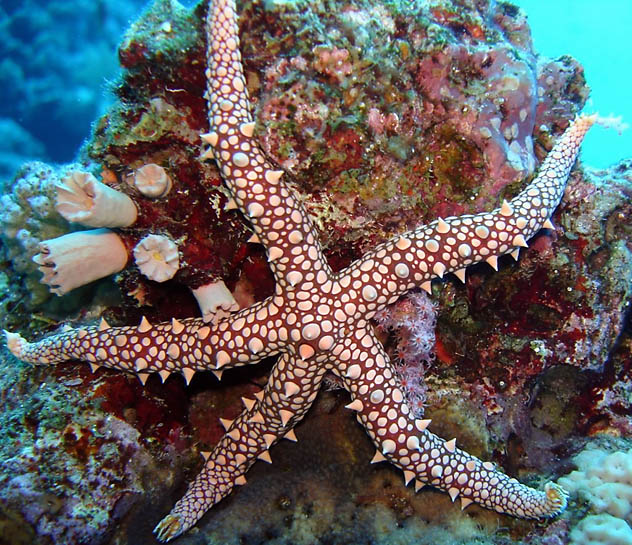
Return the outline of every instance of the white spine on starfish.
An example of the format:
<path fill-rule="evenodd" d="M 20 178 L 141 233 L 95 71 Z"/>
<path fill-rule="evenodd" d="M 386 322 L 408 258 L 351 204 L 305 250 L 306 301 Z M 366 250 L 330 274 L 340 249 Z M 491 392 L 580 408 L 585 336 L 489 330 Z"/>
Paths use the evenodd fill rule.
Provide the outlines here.
<path fill-rule="evenodd" d="M 581 116 L 562 137 L 545 162 L 539 176 L 521 194 L 492 213 L 439 220 L 390 240 L 334 276 L 322 253 L 313 227 L 302 205 L 277 170 L 268 164 L 254 141 L 254 125 L 249 113 L 232 0 L 215 0 L 208 14 L 208 89 L 211 131 L 202 137 L 213 151 L 203 155 L 215 158 L 239 209 L 246 215 L 266 249 L 277 284 L 275 296 L 210 325 L 199 318 L 154 325 L 143 319 L 138 327 L 81 329 L 62 333 L 32 344 L 17 335 L 7 333 L 8 345 L 16 357 L 33 362 L 53 362 L 76 357 L 137 373 L 143 381 L 149 372 L 159 372 L 162 378 L 179 369 L 188 381 L 195 370 L 209 368 L 218 374 L 227 367 L 254 363 L 269 355 L 281 354 L 266 387 L 235 421 L 228 424 L 227 433 L 208 457 L 205 469 L 172 511 L 156 528 L 159 540 L 170 540 L 192 526 L 206 510 L 244 480 L 244 473 L 257 457 L 269 461 L 267 450 L 281 435 L 292 439 L 291 429 L 313 402 L 325 368 L 342 376 L 353 398 L 350 405 L 380 449 L 376 462 L 386 457 L 404 470 L 405 479 L 427 482 L 446 490 L 453 499 L 460 495 L 464 504 L 475 501 L 490 508 L 522 517 L 552 517 L 566 505 L 563 491 L 550 485 L 543 494 L 525 486 L 459 450 L 453 440 L 444 441 L 426 431 L 428 421 L 412 419 L 392 369 L 380 345 L 369 331 L 368 318 L 414 285 L 428 288 L 431 279 L 454 270 L 462 279 L 465 266 L 483 259 L 495 267 L 498 256 L 525 245 L 527 239 L 546 221 L 558 203 L 581 139 L 595 118 Z"/>

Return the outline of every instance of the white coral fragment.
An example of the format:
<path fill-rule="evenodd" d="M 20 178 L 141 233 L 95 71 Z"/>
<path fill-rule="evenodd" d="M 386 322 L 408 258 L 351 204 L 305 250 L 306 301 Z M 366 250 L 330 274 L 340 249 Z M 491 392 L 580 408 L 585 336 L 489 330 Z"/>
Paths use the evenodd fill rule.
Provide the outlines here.
<path fill-rule="evenodd" d="M 124 268 L 128 260 L 128 255 L 124 244 L 118 235 L 108 229 L 97 229 L 71 233 L 57 238 L 41 242 L 39 246 L 39 253 L 33 257 L 33 261 L 39 265 L 39 269 L 44 275 L 40 281 L 50 286 L 50 292 L 59 295 L 63 295 L 78 287 L 120 271 Z"/>
<path fill-rule="evenodd" d="M 166 196 L 172 188 L 172 181 L 164 168 L 156 164 L 151 163 L 143 166 L 135 171 L 133 179 L 134 185 L 138 191 L 148 198 L 158 198 Z"/>
<path fill-rule="evenodd" d="M 135 204 L 129 196 L 100 182 L 90 173 L 74 171 L 60 183 L 56 183 L 56 209 L 66 220 L 92 227 L 124 227 L 132 225 L 136 220 L 138 211 Z"/>
<path fill-rule="evenodd" d="M 177 245 L 168 236 L 151 234 L 145 237 L 137 244 L 133 250 L 135 262 L 139 268 L 141 273 L 148 278 L 157 282 L 164 282 L 170 279 L 175 275 L 179 268 L 179 255 Z"/>
<path fill-rule="evenodd" d="M 205 285 L 193 290 L 192 291 L 198 303 L 205 321 L 215 321 L 224 316 L 232 312 L 239 310 L 239 305 L 222 280 L 219 280 Z"/>

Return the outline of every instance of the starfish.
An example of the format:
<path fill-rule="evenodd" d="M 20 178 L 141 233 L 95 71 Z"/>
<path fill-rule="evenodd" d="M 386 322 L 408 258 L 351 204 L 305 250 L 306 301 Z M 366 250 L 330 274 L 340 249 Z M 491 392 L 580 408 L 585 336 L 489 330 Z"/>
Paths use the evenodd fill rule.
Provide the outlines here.
<path fill-rule="evenodd" d="M 271 463 L 269 450 L 281 437 L 295 439 L 293 428 L 308 411 L 327 372 L 338 376 L 352 400 L 348 405 L 377 447 L 372 463 L 388 460 L 403 471 L 406 484 L 414 480 L 416 491 L 426 484 L 445 490 L 454 501 L 459 496 L 463 508 L 473 502 L 502 513 L 532 519 L 556 516 L 566 507 L 567 493 L 555 483 L 547 483 L 542 491 L 532 489 L 456 447 L 455 439 L 443 440 L 428 430 L 429 420 L 414 418 L 394 367 L 372 328 L 371 317 L 417 286 L 429 291 L 431 281 L 451 271 L 464 282 L 466 266 L 485 260 L 496 269 L 498 256 L 517 252 L 542 227 L 552 227 L 549 218 L 560 201 L 583 137 L 598 116 L 580 116 L 571 124 L 545 160 L 537 177 L 517 196 L 491 212 L 439 219 L 388 240 L 339 272 L 332 272 L 318 240 L 318 235 L 302 203 L 283 175 L 267 161 L 253 137 L 255 124 L 251 116 L 241 60 L 234 0 L 214 0 L 207 14 L 207 71 L 210 132 L 201 136 L 210 146 L 202 158 L 216 161 L 237 208 L 246 215 L 264 247 L 276 282 L 275 292 L 265 300 L 210 323 L 198 318 L 151 325 L 144 317 L 138 326 L 112 327 L 103 320 L 96 326 L 68 330 L 31 343 L 17 334 L 6 332 L 8 345 L 15 356 L 27 362 L 48 364 L 75 358 L 137 374 L 144 383 L 150 372 L 158 372 L 163 379 L 178 370 L 188 382 L 196 371 L 211 370 L 220 378 L 223 370 L 256 363 L 271 356 L 278 356 L 265 387 L 252 399 L 243 399 L 245 409 L 234 421 L 223 421 L 227 432 L 207 456 L 203 470 L 155 530 L 160 541 L 169 541 L 193 526 L 207 510 L 244 482 L 246 473 L 257 459 Z"/>

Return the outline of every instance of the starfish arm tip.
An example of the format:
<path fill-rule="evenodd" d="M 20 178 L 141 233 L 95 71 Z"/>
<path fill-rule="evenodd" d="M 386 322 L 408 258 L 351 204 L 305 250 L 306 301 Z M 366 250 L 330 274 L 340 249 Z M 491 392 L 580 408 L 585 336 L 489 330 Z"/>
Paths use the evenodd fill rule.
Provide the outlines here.
<path fill-rule="evenodd" d="M 168 542 L 175 538 L 184 532 L 185 530 L 178 514 L 169 514 L 160 521 L 154 529 L 158 541 L 163 542 Z"/>
<path fill-rule="evenodd" d="M 582 114 L 578 117 L 583 120 L 591 125 L 595 123 L 607 129 L 613 129 L 617 131 L 619 135 L 629 128 L 629 124 L 623 121 L 622 115 L 616 116 L 612 113 L 606 116 L 602 116 L 597 113 L 593 113 L 591 114 Z"/>
<path fill-rule="evenodd" d="M 14 333 L 7 330 L 3 330 L 5 335 L 6 343 L 8 348 L 13 355 L 19 359 L 22 359 L 24 351 L 25 346 L 28 342 L 18 333 Z"/>
<path fill-rule="evenodd" d="M 546 504 L 548 508 L 548 512 L 543 515 L 548 518 L 557 516 L 563 512 L 567 508 L 569 493 L 561 486 L 552 482 L 547 482 L 544 488 L 544 492 L 546 497 Z"/>

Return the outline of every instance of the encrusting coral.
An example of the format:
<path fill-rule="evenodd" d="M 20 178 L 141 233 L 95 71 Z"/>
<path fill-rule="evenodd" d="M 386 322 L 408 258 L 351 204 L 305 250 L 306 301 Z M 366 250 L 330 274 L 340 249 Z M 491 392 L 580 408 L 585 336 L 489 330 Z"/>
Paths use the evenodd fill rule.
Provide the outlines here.
<path fill-rule="evenodd" d="M 586 448 L 574 457 L 573 461 L 578 469 L 559 479 L 558 483 L 574 495 L 588 501 L 593 511 L 597 513 L 606 513 L 624 520 L 632 525 L 632 449 L 625 451 L 608 452 L 593 446 Z"/>
<path fill-rule="evenodd" d="M 632 543 L 632 459 L 632 449 L 609 452 L 596 444 L 587 446 L 572 459 L 577 469 L 559 479 L 558 483 L 566 489 L 574 500 L 589 505 L 590 513 L 577 523 L 569 535 L 571 545 L 615 545 Z"/>
<path fill-rule="evenodd" d="M 543 164 L 537 177 L 518 195 L 490 213 L 445 217 L 400 235 L 380 245 L 335 274 L 325 258 L 309 215 L 283 175 L 263 157 L 255 140 L 240 55 L 233 1 L 214 1 L 208 15 L 208 91 L 210 132 L 201 136 L 210 147 L 203 158 L 216 160 L 237 207 L 247 216 L 265 249 L 277 285 L 273 296 L 209 325 L 199 318 L 154 325 L 144 318 L 138 327 L 111 327 L 107 324 L 64 332 L 30 344 L 17 334 L 7 333 L 8 346 L 17 357 L 30 362 L 52 363 L 73 358 L 137 373 L 144 382 L 149 372 L 159 372 L 164 378 L 177 369 L 189 381 L 196 370 L 210 369 L 220 376 L 225 369 L 255 363 L 270 355 L 280 355 L 266 386 L 252 399 L 244 399 L 245 409 L 237 419 L 225 422 L 227 432 L 207 458 L 204 469 L 172 511 L 156 528 L 160 540 L 170 540 L 192 526 L 203 513 L 245 480 L 245 474 L 257 458 L 270 462 L 269 448 L 282 437 L 293 437 L 293 428 L 310 407 L 327 370 L 337 375 L 353 398 L 349 406 L 378 448 L 373 462 L 388 460 L 403 470 L 406 482 L 415 481 L 417 489 L 426 483 L 447 491 L 453 500 L 460 496 L 463 508 L 473 501 L 492 509 L 525 518 L 551 517 L 566 506 L 566 492 L 551 482 L 540 492 L 524 485 L 456 447 L 455 440 L 445 441 L 427 431 L 428 421 L 413 418 L 387 356 L 368 323 L 377 312 L 417 285 L 429 292 L 431 280 L 452 271 L 463 281 L 466 267 L 484 260 L 496 269 L 498 256 L 517 252 L 542 226 L 552 228 L 549 218 L 559 202 L 583 137 L 598 116 L 580 116 L 565 132 Z"/>

